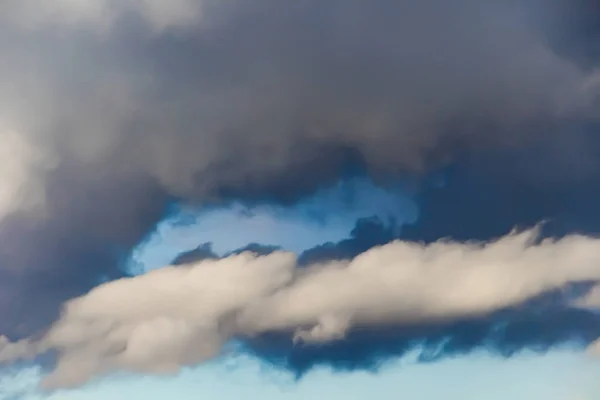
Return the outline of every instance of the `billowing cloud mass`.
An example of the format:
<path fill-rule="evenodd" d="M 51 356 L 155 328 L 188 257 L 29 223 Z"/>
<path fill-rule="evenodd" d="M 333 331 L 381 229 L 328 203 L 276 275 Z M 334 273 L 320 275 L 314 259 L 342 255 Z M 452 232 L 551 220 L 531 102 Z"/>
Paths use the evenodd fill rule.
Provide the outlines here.
<path fill-rule="evenodd" d="M 199 0 L 177 0 L 166 2 L 159 0 L 127 0 L 118 2 L 111 0 L 81 1 L 61 0 L 51 3 L 39 0 L 20 1 L 16 0 L 7 0 L 3 5 L 2 21 L 7 24 L 17 25 L 20 29 L 35 30 L 42 28 L 60 28 L 90 30 L 97 34 L 108 34 L 122 18 L 129 15 L 139 18 L 152 30 L 159 31 L 170 28 L 186 26 L 198 21 L 201 16 L 203 1 Z"/>
<path fill-rule="evenodd" d="M 253 337 L 262 333 L 276 331 L 291 332 L 296 345 L 342 340 L 351 329 L 381 325 L 402 324 L 407 326 L 486 315 L 498 310 L 519 305 L 530 299 L 569 284 L 600 280 L 600 240 L 579 236 L 570 236 L 557 241 L 547 239 L 537 242 L 537 231 L 511 234 L 488 244 L 463 244 L 452 242 L 440 242 L 428 245 L 397 241 L 370 250 L 349 261 L 335 261 L 316 264 L 304 269 L 297 268 L 295 254 L 277 251 L 263 257 L 247 252 L 218 260 L 209 260 L 161 269 L 136 277 L 123 279 L 101 285 L 86 295 L 68 302 L 61 317 L 39 341 L 4 342 L 0 352 L 0 359 L 5 361 L 51 350 L 59 351 L 56 368 L 44 383 L 49 387 L 62 387 L 80 384 L 96 375 L 119 369 L 150 373 L 165 373 L 212 358 L 220 354 L 224 345 L 233 338 Z"/>
<path fill-rule="evenodd" d="M 373 280 L 388 270 L 386 251 L 398 251 L 409 258 L 443 249 L 464 252 L 464 265 L 449 265 L 447 279 L 461 286 L 474 261 L 505 243 L 479 249 L 466 245 L 393 244 L 351 261 L 331 262 L 350 249 L 326 245 L 298 259 L 278 252 L 264 258 L 237 257 L 201 264 L 193 273 L 204 273 L 220 263 L 255 263 L 249 278 L 261 284 L 213 309 L 201 309 L 217 319 L 226 314 L 228 332 L 215 331 L 215 327 L 151 318 L 139 327 L 139 343 L 123 352 L 111 342 L 96 342 L 95 324 L 81 352 L 71 352 L 71 343 L 55 331 L 80 313 L 85 320 L 93 299 L 117 288 L 152 281 L 157 274 L 107 285 L 69 304 L 60 318 L 60 304 L 82 295 L 101 282 L 124 278 L 129 254 L 152 231 L 174 202 L 199 208 L 235 202 L 250 206 L 263 203 L 287 206 L 343 179 L 360 175 L 383 187 L 402 185 L 417 200 L 421 217 L 401 232 L 402 239 L 434 243 L 443 238 L 489 240 L 507 234 L 514 226 L 529 227 L 547 219 L 550 235 L 600 232 L 596 209 L 600 196 L 598 42 L 600 38 L 599 8 L 587 1 L 405 0 L 296 0 L 173 0 L 77 1 L 7 0 L 0 3 L 0 268 L 0 332 L 15 341 L 32 335 L 60 320 L 46 337 L 46 347 L 60 339 L 67 348 L 54 376 L 65 385 L 74 364 L 86 376 L 113 367 L 142 368 L 148 355 L 135 346 L 143 346 L 147 330 L 176 334 L 185 342 L 205 335 L 192 360 L 212 356 L 226 337 L 256 333 L 251 348 L 274 361 L 289 349 L 269 332 L 297 328 L 299 339 L 324 338 L 369 321 L 373 307 L 381 307 L 382 316 L 398 322 L 410 315 L 435 318 L 435 302 L 447 304 L 457 316 L 501 308 L 581 278 L 597 279 L 578 251 L 595 239 L 578 237 L 521 252 L 524 258 L 565 247 L 574 251 L 549 257 L 548 274 L 541 267 L 525 277 L 514 271 L 523 288 L 511 286 L 496 304 L 485 286 L 473 290 L 482 304 L 462 304 L 443 287 L 435 297 L 429 291 L 386 297 L 359 307 L 355 300 L 333 290 L 331 303 L 323 302 L 316 317 L 297 299 L 323 279 L 340 291 L 353 289 L 351 273 L 368 271 Z M 557 327 L 595 325 L 594 313 L 561 314 L 562 309 L 553 314 L 574 323 L 548 324 Z M 440 254 L 423 263 L 429 286 L 414 276 L 416 287 L 437 287 L 438 275 L 428 269 Z M 184 350 L 176 345 L 156 358 L 165 370 L 180 364 L 170 357 Z M 137 326 L 120 322 L 112 333 L 120 344 Z M 220 271 L 205 284 L 208 295 L 230 288 L 218 284 Z M 261 270 L 273 267 L 283 282 L 261 281 Z M 185 268 L 160 272 L 177 283 Z M 363 242 L 370 246 L 397 237 L 396 233 Z M 386 301 L 406 300 L 405 308 L 384 308 Z M 161 318 L 176 307 L 177 299 L 162 305 Z M 324 266 L 295 271 L 317 260 Z M 373 266 L 361 267 L 363 259 L 374 257 Z M 134 307 L 126 300 L 115 309 Z M 568 335 L 554 330 L 556 341 Z M 308 363 L 305 352 L 296 364 Z M 506 265 L 523 262 L 501 258 Z M 381 272 L 371 271 L 381 261 Z"/>

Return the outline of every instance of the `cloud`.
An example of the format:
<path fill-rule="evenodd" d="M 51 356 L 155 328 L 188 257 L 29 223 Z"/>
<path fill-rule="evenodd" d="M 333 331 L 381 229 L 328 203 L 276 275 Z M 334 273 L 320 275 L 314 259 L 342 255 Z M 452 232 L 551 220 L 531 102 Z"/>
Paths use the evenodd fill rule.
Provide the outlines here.
<path fill-rule="evenodd" d="M 341 341 L 354 329 L 379 329 L 386 326 L 403 325 L 407 331 L 425 322 L 436 323 L 486 316 L 503 309 L 517 306 L 544 294 L 578 282 L 596 281 L 600 279 L 598 239 L 581 236 L 569 236 L 557 241 L 545 240 L 535 244 L 537 231 L 528 231 L 509 235 L 488 244 L 443 242 L 427 245 L 398 241 L 368 251 L 349 261 L 332 261 L 298 269 L 294 254 L 278 251 L 262 256 L 246 252 L 218 260 L 209 260 L 152 271 L 144 275 L 102 284 L 88 294 L 67 302 L 60 318 L 40 340 L 3 344 L 0 357 L 5 362 L 24 354 L 58 351 L 56 369 L 44 381 L 49 388 L 79 386 L 94 377 L 115 370 L 126 370 L 148 373 L 170 373 L 184 366 L 200 363 L 221 354 L 224 344 L 234 338 L 254 338 L 268 332 L 290 332 L 298 346 Z M 547 312 L 556 313 L 560 305 Z"/>
<path fill-rule="evenodd" d="M 206 260 L 215 260 L 228 257 L 234 255 L 249 252 L 258 255 L 268 255 L 282 249 L 278 246 L 263 245 L 258 243 L 251 243 L 243 247 L 227 253 L 222 257 L 221 257 L 212 250 L 212 244 L 210 243 L 204 243 L 189 251 L 184 252 L 178 255 L 171 263 L 173 265 L 183 265 L 200 262 Z"/>
<path fill-rule="evenodd" d="M 306 250 L 299 255 L 298 264 L 303 266 L 335 260 L 351 259 L 368 250 L 373 247 L 383 245 L 396 239 L 400 238 L 400 227 L 396 225 L 396 221 L 386 224 L 378 217 L 369 217 L 367 218 L 361 218 L 357 220 L 354 227 L 350 233 L 350 237 L 336 243 L 330 242 L 325 243 Z"/>
<path fill-rule="evenodd" d="M 551 19 L 558 11 L 549 2 L 445 1 L 391 1 L 305 0 L 291 4 L 275 0 L 237 1 L 68 1 L 48 2 L 24 0 L 3 2 L 0 9 L 0 47 L 4 50 L 0 71 L 2 122 L 19 136 L 0 163 L 14 168 L 7 180 L 0 234 L 0 331 L 14 339 L 30 336 L 57 318 L 61 303 L 88 291 L 100 282 L 124 277 L 127 255 L 156 226 L 174 201 L 194 206 L 272 203 L 289 205 L 350 175 L 367 175 L 382 187 L 402 181 L 426 198 L 424 178 L 432 171 L 454 164 L 467 165 L 476 176 L 468 194 L 450 196 L 452 208 L 468 205 L 473 214 L 487 185 L 502 188 L 500 200 L 511 198 L 510 178 L 517 175 L 523 188 L 547 181 L 552 195 L 579 190 L 578 197 L 597 203 L 598 196 L 583 189 L 600 171 L 593 131 L 578 128 L 597 123 L 597 73 L 589 64 L 593 58 L 564 52 L 558 42 L 578 43 L 586 41 L 564 21 Z M 546 209 L 525 208 L 527 190 L 479 218 L 482 229 L 497 236 L 520 224 L 533 225 L 546 216 Z M 434 212 L 422 211 L 419 226 L 436 225 L 413 237 L 460 237 L 473 223 L 450 210 L 437 220 Z M 23 198 L 43 205 L 42 217 L 32 213 Z M 327 316 L 321 334 L 344 324 Z M 469 164 L 471 157 L 486 161 Z M 556 208 L 574 208 L 561 202 Z M 576 214 L 579 221 L 593 218 Z"/>
<path fill-rule="evenodd" d="M 62 0 L 50 3 L 38 0 L 26 0 L 22 1 L 8 0 L 0 6 L 2 21 L 29 30 L 41 30 L 48 28 L 72 29 L 76 31 L 82 31 L 90 30 L 94 33 L 106 35 L 112 30 L 119 21 L 130 14 L 141 19 L 152 29 L 159 32 L 169 28 L 186 27 L 200 19 L 203 0 L 178 0 L 167 2 L 156 0 L 127 0 L 123 1 L 103 0 L 86 0 L 82 1 Z"/>
<path fill-rule="evenodd" d="M 212 249 L 212 243 L 204 243 L 189 251 L 184 252 L 178 255 L 171 263 L 173 265 L 183 265 L 188 264 L 193 262 L 197 262 L 209 259 L 218 259 L 219 257 Z"/>
<path fill-rule="evenodd" d="M 0 220 L 15 211 L 21 209 L 25 209 L 31 212 L 43 213 L 44 205 L 44 191 L 40 188 L 41 184 L 40 179 L 34 179 L 54 167 L 52 155 L 43 153 L 40 149 L 29 142 L 27 137 L 7 126 L 3 126 L 0 121 L 0 169 L 2 173 L 2 179 L 0 183 Z"/>

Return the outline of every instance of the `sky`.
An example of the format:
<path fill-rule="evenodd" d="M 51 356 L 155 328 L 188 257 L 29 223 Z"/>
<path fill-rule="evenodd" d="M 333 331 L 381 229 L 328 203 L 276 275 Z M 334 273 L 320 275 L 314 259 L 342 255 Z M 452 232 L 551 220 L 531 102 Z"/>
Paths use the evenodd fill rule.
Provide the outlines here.
<path fill-rule="evenodd" d="M 409 194 L 400 188 L 390 192 L 384 191 L 363 179 L 356 179 L 320 191 L 311 197 L 290 208 L 269 205 L 256 207 L 251 210 L 239 204 L 235 204 L 225 209 L 217 209 L 202 213 L 194 210 L 175 208 L 173 214 L 162 221 L 154 232 L 135 249 L 132 255 L 132 262 L 142 264 L 142 271 L 167 265 L 180 253 L 192 249 L 202 243 L 210 242 L 215 252 L 221 255 L 252 243 L 256 243 L 279 246 L 297 253 L 326 242 L 336 242 L 348 236 L 356 220 L 362 217 L 376 216 L 385 221 L 394 220 L 399 224 L 414 220 L 417 215 L 417 209 Z"/>
<path fill-rule="evenodd" d="M 525 357 L 504 362 L 480 357 L 473 357 L 443 362 L 435 365 L 418 365 L 391 367 L 377 375 L 367 373 L 333 374 L 328 371 L 318 371 L 298 383 L 276 373 L 262 370 L 252 361 L 235 361 L 235 368 L 225 365 L 218 365 L 189 370 L 174 378 L 129 378 L 113 379 L 81 389 L 45 397 L 27 396 L 21 397 L 27 399 L 66 399 L 70 400 L 111 398 L 124 400 L 139 396 L 153 400 L 163 399 L 176 393 L 177 397 L 184 400 L 202 398 L 236 399 L 240 398 L 287 399 L 341 398 L 359 400 L 375 396 L 382 399 L 397 399 L 400 392 L 410 398 L 437 399 L 507 399 L 594 399 L 598 397 L 597 367 L 570 353 L 558 352 L 553 354 L 537 358 Z M 23 382 L 35 383 L 35 372 L 29 372 L 30 376 L 21 378 Z M 436 385 L 430 385 L 432 379 L 436 379 Z"/>
<path fill-rule="evenodd" d="M 291 2 L 276 0 L 0 0 L 0 383 L 0 400 L 166 397 L 245 398 L 466 398 L 591 399 L 600 395 L 596 382 L 600 346 L 600 111 L 600 5 L 587 0 L 299 0 Z"/>
<path fill-rule="evenodd" d="M 297 382 L 291 374 L 282 372 L 243 354 L 230 354 L 201 367 L 187 368 L 176 376 L 146 377 L 120 373 L 93 382 L 83 388 L 46 395 L 35 393 L 42 371 L 33 367 L 6 374 L 0 381 L 2 398 L 24 400 L 94 400 L 106 399 L 125 400 L 141 397 L 151 400 L 161 400 L 176 394 L 178 399 L 274 399 L 305 400 L 319 398 L 341 398 L 359 400 L 374 397 L 385 400 L 399 399 L 400 394 L 406 398 L 459 400 L 495 399 L 592 400 L 600 397 L 600 386 L 597 377 L 600 372 L 600 361 L 573 351 L 559 349 L 545 355 L 525 354 L 508 359 L 493 357 L 483 352 L 430 364 L 416 363 L 414 356 L 391 362 L 379 372 L 340 372 L 325 368 L 317 369 Z M 396 208 L 393 215 L 380 207 L 382 194 L 368 185 L 363 185 L 362 198 L 345 205 L 341 196 L 326 196 L 328 201 L 321 201 L 320 195 L 293 210 L 285 217 L 276 218 L 279 210 L 258 210 L 254 214 L 242 213 L 237 209 L 208 211 L 189 226 L 173 225 L 182 216 L 175 215 L 165 220 L 151 239 L 142 244 L 134 256 L 146 269 L 153 269 L 207 239 L 213 240 L 215 250 L 226 252 L 252 241 L 279 245 L 297 251 L 328 241 L 346 238 L 356 217 L 375 215 L 385 218 L 393 217 L 410 219 L 414 211 L 407 196 L 397 198 L 407 203 L 403 216 Z M 319 220 L 297 217 L 307 208 L 321 215 Z M 230 235 L 232 224 L 238 229 L 237 235 Z"/>

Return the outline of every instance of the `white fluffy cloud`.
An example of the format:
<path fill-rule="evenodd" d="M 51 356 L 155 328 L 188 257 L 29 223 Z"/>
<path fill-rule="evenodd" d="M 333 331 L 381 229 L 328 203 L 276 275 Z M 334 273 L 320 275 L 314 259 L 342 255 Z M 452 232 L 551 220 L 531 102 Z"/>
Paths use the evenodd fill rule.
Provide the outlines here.
<path fill-rule="evenodd" d="M 572 236 L 556 241 L 546 240 L 535 244 L 536 231 L 510 234 L 489 244 L 469 244 L 442 242 L 426 245 L 398 241 L 366 252 L 350 261 L 330 262 L 305 269 L 297 268 L 293 253 L 279 252 L 261 257 L 247 253 L 226 258 L 153 271 L 144 275 L 103 284 L 89 293 L 66 304 L 61 317 L 40 341 L 5 342 L 0 347 L 0 361 L 6 362 L 55 349 L 59 355 L 56 369 L 46 378 L 45 385 L 51 387 L 75 386 L 115 369 L 149 373 L 176 372 L 180 367 L 199 363 L 219 354 L 227 341 L 236 336 L 251 336 L 262 332 L 282 330 L 295 332 L 296 341 L 327 341 L 341 339 L 350 327 L 478 315 L 520 303 L 544 292 L 572 282 L 600 279 L 600 240 L 581 236 Z"/>

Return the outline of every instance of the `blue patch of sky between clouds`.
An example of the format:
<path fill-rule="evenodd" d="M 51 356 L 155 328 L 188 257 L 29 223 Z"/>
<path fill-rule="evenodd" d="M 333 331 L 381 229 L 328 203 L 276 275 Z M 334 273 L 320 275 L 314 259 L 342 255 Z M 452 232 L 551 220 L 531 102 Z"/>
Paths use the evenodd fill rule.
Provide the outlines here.
<path fill-rule="evenodd" d="M 544 356 L 522 356 L 503 361 L 475 354 L 434 364 L 414 365 L 404 359 L 375 374 L 360 372 L 340 374 L 324 369 L 313 371 L 299 382 L 254 360 L 233 352 L 213 362 L 194 368 L 188 368 L 178 377 L 153 377 L 112 376 L 85 387 L 44 396 L 36 394 L 35 388 L 40 376 L 39 368 L 20 369 L 0 377 L 0 400 L 128 400 L 132 399 L 161 400 L 175 396 L 179 400 L 204 398 L 230 400 L 237 399 L 288 400 L 328 399 L 360 400 L 370 398 L 389 400 L 401 398 L 432 400 L 446 399 L 451 400 L 503 400 L 509 398 L 517 400 L 595 400 L 598 393 L 595 376 L 600 372 L 600 366 L 573 353 L 553 352 Z M 392 218 L 399 222 L 412 222 L 417 216 L 416 206 L 402 191 L 382 191 L 365 180 L 352 180 L 322 191 L 290 208 L 263 205 L 249 209 L 237 203 L 225 208 L 212 208 L 204 211 L 176 205 L 156 229 L 133 253 L 132 262 L 138 263 L 141 272 L 165 265 L 181 252 L 189 250 L 204 242 L 212 242 L 215 252 L 222 254 L 252 242 L 275 245 L 297 252 L 327 241 L 336 241 L 347 237 L 357 218 L 375 215 L 384 220 Z"/>
<path fill-rule="evenodd" d="M 334 186 L 320 191 L 314 195 L 299 202 L 293 208 L 270 204 L 257 205 L 250 208 L 240 203 L 232 203 L 223 208 L 213 207 L 205 210 L 174 204 L 167 216 L 156 228 L 132 253 L 130 268 L 133 272 L 142 272 L 166 265 L 174 259 L 179 253 L 193 249 L 204 242 L 211 242 L 214 251 L 221 255 L 251 243 L 258 243 L 277 246 L 298 253 L 308 248 L 330 241 L 337 241 L 347 237 L 358 218 L 376 216 L 384 221 L 394 220 L 398 224 L 413 222 L 417 216 L 417 207 L 404 190 L 391 188 L 384 189 L 374 186 L 368 179 L 354 179 L 341 182 Z"/>

